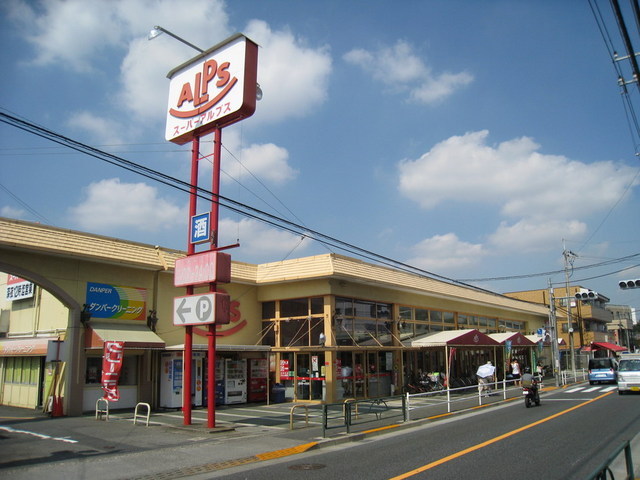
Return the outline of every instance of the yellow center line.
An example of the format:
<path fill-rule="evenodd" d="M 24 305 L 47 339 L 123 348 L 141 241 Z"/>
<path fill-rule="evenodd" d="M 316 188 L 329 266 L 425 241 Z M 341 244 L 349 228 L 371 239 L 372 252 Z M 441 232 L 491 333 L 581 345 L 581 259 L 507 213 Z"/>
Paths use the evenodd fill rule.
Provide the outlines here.
<path fill-rule="evenodd" d="M 389 480 L 400 480 L 405 479 L 465 455 L 483 448 L 541 424 L 601 399 L 613 393 L 613 390 L 604 394 L 560 412 L 540 420 L 511 431 L 453 454 L 430 463 L 418 468 L 392 478 Z"/>

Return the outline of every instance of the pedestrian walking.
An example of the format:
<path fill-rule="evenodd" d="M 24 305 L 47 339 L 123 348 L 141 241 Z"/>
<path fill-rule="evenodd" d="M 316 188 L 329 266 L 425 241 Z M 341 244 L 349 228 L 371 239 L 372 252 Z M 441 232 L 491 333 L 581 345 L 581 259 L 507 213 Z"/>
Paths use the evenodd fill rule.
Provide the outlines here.
<path fill-rule="evenodd" d="M 490 360 L 486 364 L 482 365 L 478 368 L 476 373 L 478 380 L 478 391 L 481 396 L 483 391 L 486 391 L 485 397 L 491 395 L 491 384 L 494 380 L 495 368 Z"/>
<path fill-rule="evenodd" d="M 520 386 L 520 380 L 521 372 L 519 363 L 517 359 L 513 359 L 511 364 L 512 376 L 513 379 L 516 386 Z"/>

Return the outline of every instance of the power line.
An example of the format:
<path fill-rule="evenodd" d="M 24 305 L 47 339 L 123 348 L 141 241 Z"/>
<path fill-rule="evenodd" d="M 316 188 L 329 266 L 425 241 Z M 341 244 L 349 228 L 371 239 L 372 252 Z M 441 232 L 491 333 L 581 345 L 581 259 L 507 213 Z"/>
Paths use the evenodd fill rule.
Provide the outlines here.
<path fill-rule="evenodd" d="M 499 296 L 500 294 L 471 285 L 415 267 L 308 228 L 301 225 L 218 194 L 214 202 L 231 211 L 303 237 L 310 238 L 321 243 L 355 255 L 364 258 L 410 273 L 441 280 L 449 283 L 458 284 L 479 291 Z M 192 188 L 191 184 L 171 176 L 82 143 L 21 118 L 0 111 L 0 122 L 10 125 L 27 132 L 137 174 L 184 192 L 189 194 Z M 196 196 L 207 201 L 212 201 L 213 193 L 200 187 L 196 187 Z"/>
<path fill-rule="evenodd" d="M 564 269 L 530 274 L 496 277 L 479 278 L 469 279 L 457 279 L 461 282 L 479 282 L 492 281 L 513 280 L 531 278 L 546 276 L 551 276 L 564 273 Z M 635 253 L 627 256 L 598 263 L 572 268 L 573 271 L 595 268 L 622 262 L 627 261 L 640 256 L 640 253 Z"/>

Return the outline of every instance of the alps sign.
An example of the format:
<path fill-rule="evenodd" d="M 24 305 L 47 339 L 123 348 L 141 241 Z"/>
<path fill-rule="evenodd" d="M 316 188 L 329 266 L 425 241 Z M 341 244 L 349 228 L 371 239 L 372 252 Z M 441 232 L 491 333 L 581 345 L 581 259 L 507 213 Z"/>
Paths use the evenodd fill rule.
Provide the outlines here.
<path fill-rule="evenodd" d="M 169 72 L 170 87 L 165 137 L 169 141 L 179 144 L 183 144 L 195 138 L 248 117 L 254 113 L 256 106 L 258 45 L 241 34 L 236 34 Z"/>

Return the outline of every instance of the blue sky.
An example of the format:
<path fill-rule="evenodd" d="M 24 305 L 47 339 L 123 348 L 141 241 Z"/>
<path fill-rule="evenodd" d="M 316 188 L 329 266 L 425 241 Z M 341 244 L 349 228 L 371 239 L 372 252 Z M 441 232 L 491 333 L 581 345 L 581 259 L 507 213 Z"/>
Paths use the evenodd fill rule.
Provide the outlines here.
<path fill-rule="evenodd" d="M 169 81 L 165 74 L 197 53 L 166 35 L 147 41 L 149 30 L 158 24 L 205 49 L 240 31 L 260 45 L 258 80 L 265 94 L 254 116 L 223 131 L 222 194 L 366 249 L 453 279 L 495 279 L 472 283 L 500 292 L 537 288 L 564 281 L 564 274 L 531 275 L 563 269 L 563 244 L 577 255 L 573 266 L 583 267 L 640 253 L 637 138 L 630 133 L 615 70 L 588 1 L 232 1 L 196 0 L 30 1 L 7 0 L 0 5 L 1 77 L 0 108 L 64 135 L 186 181 L 189 177 L 190 146 L 177 146 L 163 140 Z M 179 249 L 187 248 L 187 195 L 0 123 L 0 215 Z M 222 209 L 221 244 L 241 243 L 230 252 L 235 260 L 259 263 L 325 253 L 329 248 Z M 640 276 L 637 259 L 573 271 L 572 281 L 606 294 L 613 302 L 640 307 L 640 291 L 618 291 L 617 280 Z M 615 48 L 625 53 L 607 1 L 592 1 L 602 10 Z M 201 153 L 212 153 L 211 137 L 203 138 Z M 628 23 L 640 45 L 631 15 Z M 204 166 L 200 179 L 211 177 Z"/>

